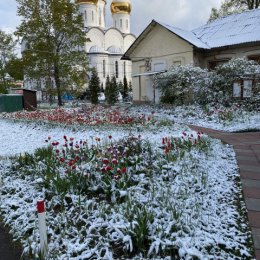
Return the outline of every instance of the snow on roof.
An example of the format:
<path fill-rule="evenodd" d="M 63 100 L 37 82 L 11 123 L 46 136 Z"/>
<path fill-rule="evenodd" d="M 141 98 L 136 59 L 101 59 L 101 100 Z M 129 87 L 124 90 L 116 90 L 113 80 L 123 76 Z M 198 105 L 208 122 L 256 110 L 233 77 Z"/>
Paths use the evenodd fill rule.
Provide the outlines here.
<path fill-rule="evenodd" d="M 217 19 L 211 22 L 192 31 L 200 40 L 212 48 L 221 47 L 238 44 L 260 41 L 260 9 L 254 9 L 237 14 L 233 14 L 228 16 Z"/>
<path fill-rule="evenodd" d="M 208 49 L 209 49 L 209 45 L 208 47 L 207 44 L 204 43 L 198 38 L 196 36 L 193 32 L 188 31 L 175 27 L 162 23 L 158 21 L 154 20 L 157 23 L 161 25 L 173 33 L 177 35 L 181 38 L 185 40 L 195 46 L 199 48 Z"/>

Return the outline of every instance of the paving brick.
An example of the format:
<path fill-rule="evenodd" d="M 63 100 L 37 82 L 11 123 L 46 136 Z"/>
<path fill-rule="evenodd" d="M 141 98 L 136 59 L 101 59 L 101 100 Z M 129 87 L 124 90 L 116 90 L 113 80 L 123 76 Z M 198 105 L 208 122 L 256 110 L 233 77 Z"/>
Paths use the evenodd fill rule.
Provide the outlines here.
<path fill-rule="evenodd" d="M 245 160 L 240 160 L 242 159 L 237 158 L 238 165 L 248 165 L 249 163 L 250 167 L 256 167 L 259 171 L 260 173 L 260 163 L 256 157 L 254 156 L 251 157 L 251 158 L 256 160 L 252 161 L 254 160 L 249 161 Z"/>
<path fill-rule="evenodd" d="M 255 254 L 256 256 L 256 260 L 260 260 L 260 250 L 256 250 Z"/>
<path fill-rule="evenodd" d="M 250 198 L 245 198 L 246 206 L 248 210 L 257 211 L 259 211 L 260 213 L 260 199 Z"/>
<path fill-rule="evenodd" d="M 252 228 L 252 232 L 254 243 L 256 250 L 260 250 L 260 228 Z"/>
<path fill-rule="evenodd" d="M 238 155 L 236 157 L 238 161 L 251 162 L 256 162 L 260 164 L 260 161 L 259 163 L 258 158 L 255 157 L 253 153 L 252 153 L 249 155 L 244 154 L 240 155 L 241 154 L 235 153 Z M 234 151 L 236 152 L 236 150 Z"/>
<path fill-rule="evenodd" d="M 246 151 L 250 151 L 251 153 L 252 149 L 250 146 L 250 145 L 245 144 L 241 144 L 241 142 L 237 144 L 235 144 L 232 142 L 229 143 L 233 144 L 235 149 L 240 149 Z"/>
<path fill-rule="evenodd" d="M 260 175 L 260 166 L 258 166 L 247 164 L 239 164 L 239 168 L 242 170 L 247 170 L 252 172 L 259 173 Z"/>
<path fill-rule="evenodd" d="M 255 180 L 245 179 L 241 179 L 242 185 L 243 183 L 243 189 L 244 187 L 247 188 L 254 188 L 259 189 L 260 192 L 260 180 Z"/>
<path fill-rule="evenodd" d="M 260 173 L 250 172 L 251 171 L 241 170 L 240 168 L 240 174 L 241 178 L 245 179 L 260 180 Z"/>
<path fill-rule="evenodd" d="M 248 211 L 247 214 L 248 214 L 248 218 L 250 223 L 250 226 L 256 228 L 260 228 L 260 212 L 256 211 Z"/>
<path fill-rule="evenodd" d="M 243 192 L 245 197 L 248 198 L 255 198 L 260 199 L 260 189 L 249 187 L 243 187 Z"/>

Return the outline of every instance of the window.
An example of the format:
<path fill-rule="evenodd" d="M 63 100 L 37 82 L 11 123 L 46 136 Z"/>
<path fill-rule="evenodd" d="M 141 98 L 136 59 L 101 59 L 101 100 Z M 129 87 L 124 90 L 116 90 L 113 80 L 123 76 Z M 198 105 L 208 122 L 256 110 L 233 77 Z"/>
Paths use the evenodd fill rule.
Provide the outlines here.
<path fill-rule="evenodd" d="M 84 17 L 85 21 L 87 21 L 87 11 L 85 9 L 85 12 Z"/>
<path fill-rule="evenodd" d="M 120 27 L 121 29 L 123 25 L 122 20 L 121 18 L 120 20 Z"/>
<path fill-rule="evenodd" d="M 209 61 L 208 65 L 208 69 L 210 70 L 214 70 L 218 65 L 221 65 L 228 62 L 230 60 L 228 59 L 224 59 L 226 60 L 221 60 Z"/>
<path fill-rule="evenodd" d="M 116 29 L 117 24 L 115 20 L 114 25 Z"/>
<path fill-rule="evenodd" d="M 102 12 L 100 7 L 99 12 L 99 24 L 101 27 L 101 20 Z"/>
<path fill-rule="evenodd" d="M 252 60 L 258 63 L 259 65 L 260 63 L 260 55 L 255 55 L 257 56 L 249 56 L 248 59 L 251 60 Z"/>
<path fill-rule="evenodd" d="M 103 78 L 107 77 L 106 76 L 106 62 L 107 61 L 103 60 Z"/>
<path fill-rule="evenodd" d="M 128 29 L 129 26 L 128 19 L 126 19 L 126 28 Z"/>
<path fill-rule="evenodd" d="M 94 12 L 92 11 L 91 15 L 92 13 L 92 21 L 94 21 Z"/>
<path fill-rule="evenodd" d="M 117 79 L 119 75 L 118 70 L 118 61 L 116 61 L 115 64 L 115 75 Z"/>
<path fill-rule="evenodd" d="M 181 66 L 181 61 L 173 61 L 173 66 L 176 67 Z"/>
<path fill-rule="evenodd" d="M 123 66 L 124 76 L 126 76 L 126 62 L 124 62 Z"/>
<path fill-rule="evenodd" d="M 165 63 L 163 62 L 157 62 L 159 63 L 155 63 L 154 66 L 154 71 L 157 72 L 163 71 L 167 68 L 165 68 Z"/>

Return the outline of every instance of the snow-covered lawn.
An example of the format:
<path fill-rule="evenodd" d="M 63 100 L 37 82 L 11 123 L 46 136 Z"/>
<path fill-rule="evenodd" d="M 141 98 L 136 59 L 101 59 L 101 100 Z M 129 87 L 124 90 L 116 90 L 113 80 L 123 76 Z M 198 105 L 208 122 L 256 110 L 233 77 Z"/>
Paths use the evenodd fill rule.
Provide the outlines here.
<path fill-rule="evenodd" d="M 238 107 L 217 109 L 218 108 L 210 108 L 206 110 L 198 106 L 178 106 L 180 107 L 160 108 L 152 108 L 155 112 L 154 115 L 162 118 L 171 120 L 177 123 L 184 124 L 188 124 L 200 126 L 217 130 L 229 132 L 249 131 L 256 130 L 260 130 L 260 111 L 250 111 L 252 112 L 245 111 L 241 108 Z M 144 107 L 139 110 L 143 113 L 150 113 L 150 107 Z"/>
<path fill-rule="evenodd" d="M 177 115 L 168 110 L 155 110 L 139 108 L 130 110 L 129 123 L 109 122 L 95 126 L 85 126 L 81 123 L 71 125 L 54 125 L 37 121 L 29 122 L 10 119 L 0 119 L 0 177 L 1 182 L 0 195 L 0 210 L 6 224 L 10 227 L 14 237 L 20 241 L 24 248 L 24 254 L 36 260 L 39 252 L 39 238 L 35 205 L 37 198 L 44 197 L 46 201 L 49 249 L 48 259 L 186 259 L 221 260 L 234 259 L 253 260 L 251 236 L 245 218 L 245 206 L 242 199 L 238 168 L 233 150 L 230 146 L 209 138 L 203 134 L 194 132 L 183 124 L 173 123 L 188 116 L 182 115 L 187 109 Z"/>

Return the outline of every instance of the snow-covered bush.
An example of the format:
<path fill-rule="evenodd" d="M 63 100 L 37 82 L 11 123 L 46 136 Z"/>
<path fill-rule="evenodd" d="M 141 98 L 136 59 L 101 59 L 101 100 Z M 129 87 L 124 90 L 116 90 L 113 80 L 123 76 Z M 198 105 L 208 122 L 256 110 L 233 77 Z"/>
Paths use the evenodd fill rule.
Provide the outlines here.
<path fill-rule="evenodd" d="M 163 103 L 176 104 L 180 105 L 190 103 L 193 101 L 201 103 L 205 103 L 207 98 L 207 94 L 212 83 L 211 82 L 212 73 L 205 69 L 188 65 L 189 66 L 182 66 L 174 67 L 169 71 L 165 73 L 156 76 L 157 86 L 161 92 L 161 102 Z"/>
<path fill-rule="evenodd" d="M 221 65 L 216 68 L 216 75 L 214 84 L 214 88 L 215 92 L 219 93 L 223 93 L 222 96 L 218 97 L 219 102 L 222 104 L 226 105 L 230 105 L 232 100 L 233 82 L 236 80 L 238 80 L 250 75 L 254 75 L 258 73 L 260 73 L 260 65 L 257 65 L 254 61 L 250 60 L 248 60 L 245 58 L 236 58 L 238 59 L 233 59 L 231 60 L 227 63 Z"/>
<path fill-rule="evenodd" d="M 211 103 L 212 104 L 221 104 L 227 106 L 231 105 L 232 101 L 232 88 L 234 80 L 242 79 L 243 77 L 260 73 L 260 65 L 258 65 L 253 61 L 248 60 L 245 58 L 240 58 L 236 59 L 233 59 L 227 63 L 217 67 L 215 71 L 210 71 L 198 67 L 194 67 L 190 65 L 174 67 L 169 70 L 168 72 L 161 74 L 155 76 L 155 80 L 161 93 L 161 102 L 164 103 L 179 105 L 190 103 L 197 103 L 203 105 Z"/>

